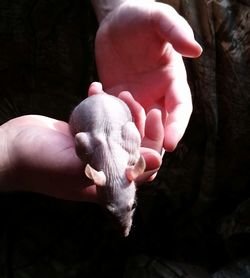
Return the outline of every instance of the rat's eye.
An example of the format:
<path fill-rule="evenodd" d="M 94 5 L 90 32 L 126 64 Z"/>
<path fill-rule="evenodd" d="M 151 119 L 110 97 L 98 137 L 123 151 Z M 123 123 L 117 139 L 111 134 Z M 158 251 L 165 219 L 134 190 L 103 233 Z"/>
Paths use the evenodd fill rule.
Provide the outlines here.
<path fill-rule="evenodd" d="M 133 211 L 136 207 L 137 205 L 135 201 L 132 206 L 128 206 L 127 209 L 129 211 Z"/>
<path fill-rule="evenodd" d="M 134 210 L 136 208 L 137 204 L 138 203 L 134 202 L 131 208 L 131 210 Z"/>
<path fill-rule="evenodd" d="M 115 208 L 112 204 L 108 204 L 106 207 L 107 210 L 112 213 L 115 213 Z"/>

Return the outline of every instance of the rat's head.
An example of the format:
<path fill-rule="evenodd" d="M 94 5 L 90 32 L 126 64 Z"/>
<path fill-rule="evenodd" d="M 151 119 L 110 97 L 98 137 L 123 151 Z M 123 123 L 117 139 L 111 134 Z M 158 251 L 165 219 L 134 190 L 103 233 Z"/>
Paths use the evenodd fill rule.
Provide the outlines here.
<path fill-rule="evenodd" d="M 128 236 L 132 224 L 132 220 L 136 205 L 135 197 L 136 199 L 136 190 L 135 179 L 144 172 L 145 168 L 145 162 L 143 157 L 141 156 L 135 165 L 131 166 L 127 166 L 126 170 L 124 175 L 115 179 L 109 176 L 102 171 L 98 171 L 93 168 L 88 164 L 86 165 L 85 172 L 86 176 L 93 180 L 97 188 L 97 193 L 101 204 L 109 213 L 118 225 L 119 228 L 124 236 Z"/>
<path fill-rule="evenodd" d="M 133 195 L 131 193 L 127 195 L 126 192 L 123 192 L 126 197 L 120 198 L 118 199 L 120 200 L 115 200 L 112 202 L 108 202 L 105 206 L 106 209 L 113 220 L 113 222 L 116 226 L 121 234 L 125 236 L 125 237 L 128 236 L 132 225 L 133 216 L 135 211 L 136 205 L 135 194 L 135 184 L 131 183 L 130 187 L 132 187 L 127 190 L 132 191 L 134 191 Z M 132 195 L 133 197 L 131 198 Z"/>

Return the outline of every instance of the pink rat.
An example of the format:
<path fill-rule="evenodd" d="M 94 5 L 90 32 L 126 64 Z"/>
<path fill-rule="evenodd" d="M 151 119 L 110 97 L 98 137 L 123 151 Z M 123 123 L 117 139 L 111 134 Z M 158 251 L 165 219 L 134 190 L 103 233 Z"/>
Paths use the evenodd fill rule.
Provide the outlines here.
<path fill-rule="evenodd" d="M 81 102 L 72 112 L 69 123 L 71 128 L 72 133 L 75 137 L 75 146 L 78 157 L 86 164 L 85 171 L 86 176 L 92 180 L 96 186 L 99 200 L 102 206 L 106 208 L 115 218 L 118 222 L 124 236 L 128 236 L 131 228 L 133 215 L 135 210 L 136 202 L 136 188 L 135 179 L 145 171 L 145 162 L 140 153 L 141 138 L 138 130 L 132 120 L 132 116 L 127 104 L 117 97 L 112 96 L 102 92 L 90 96 Z"/>

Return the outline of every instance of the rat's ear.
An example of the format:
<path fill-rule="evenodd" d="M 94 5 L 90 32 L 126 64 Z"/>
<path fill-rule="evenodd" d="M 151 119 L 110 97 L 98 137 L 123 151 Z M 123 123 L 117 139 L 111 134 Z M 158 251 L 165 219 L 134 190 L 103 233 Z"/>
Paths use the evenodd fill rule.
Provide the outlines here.
<path fill-rule="evenodd" d="M 144 172 L 146 167 L 146 164 L 144 159 L 143 156 L 140 156 L 139 160 L 137 162 L 134 166 L 128 166 L 126 170 L 126 176 L 129 181 L 133 181 L 134 180 Z"/>
<path fill-rule="evenodd" d="M 106 182 L 106 177 L 103 171 L 98 171 L 96 170 L 88 164 L 87 164 L 85 168 L 85 174 L 89 179 L 93 180 L 94 184 L 98 186 L 105 186 Z"/>

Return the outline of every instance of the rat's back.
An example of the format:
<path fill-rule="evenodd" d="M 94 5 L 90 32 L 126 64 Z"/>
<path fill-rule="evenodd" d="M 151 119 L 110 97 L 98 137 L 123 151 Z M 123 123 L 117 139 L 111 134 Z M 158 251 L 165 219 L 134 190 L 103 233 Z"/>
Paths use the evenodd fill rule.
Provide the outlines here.
<path fill-rule="evenodd" d="M 129 121 L 132 121 L 131 113 L 129 109 L 125 103 L 118 98 L 107 94 L 103 93 L 91 96 L 82 101 L 74 110 L 71 116 L 70 120 L 70 124 L 73 134 L 80 132 L 92 132 L 94 131 L 108 133 L 112 130 L 117 129 L 122 126 Z"/>

